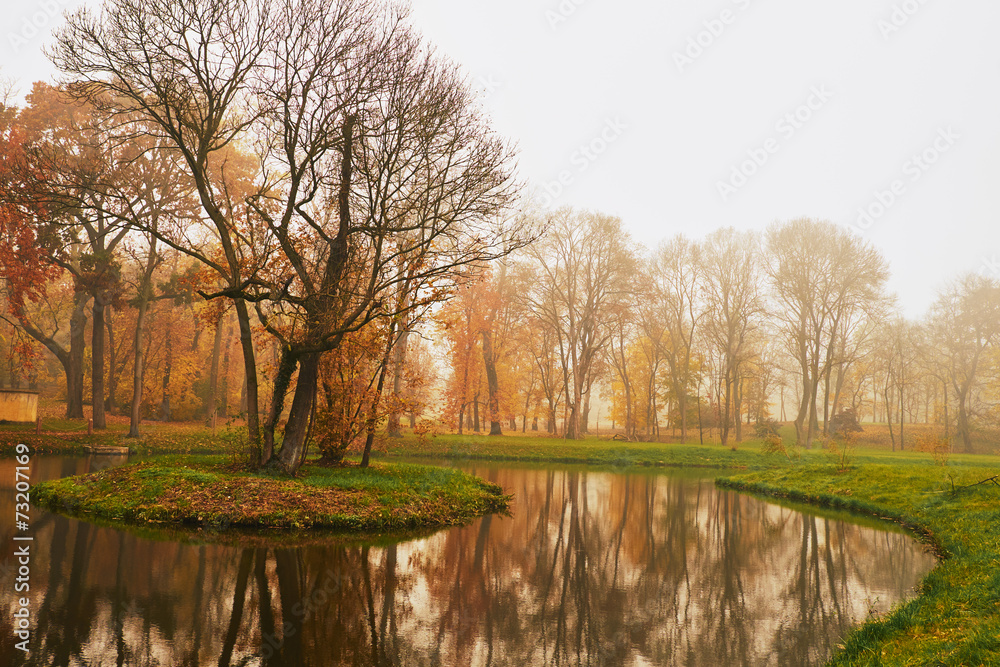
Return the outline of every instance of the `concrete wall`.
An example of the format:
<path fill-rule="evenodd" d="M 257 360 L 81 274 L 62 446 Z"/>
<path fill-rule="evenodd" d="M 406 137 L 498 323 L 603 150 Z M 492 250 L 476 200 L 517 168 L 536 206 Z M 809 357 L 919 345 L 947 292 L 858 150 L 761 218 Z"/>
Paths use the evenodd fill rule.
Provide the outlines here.
<path fill-rule="evenodd" d="M 37 417 L 38 392 L 0 389 L 0 420 L 15 422 L 35 422 Z"/>

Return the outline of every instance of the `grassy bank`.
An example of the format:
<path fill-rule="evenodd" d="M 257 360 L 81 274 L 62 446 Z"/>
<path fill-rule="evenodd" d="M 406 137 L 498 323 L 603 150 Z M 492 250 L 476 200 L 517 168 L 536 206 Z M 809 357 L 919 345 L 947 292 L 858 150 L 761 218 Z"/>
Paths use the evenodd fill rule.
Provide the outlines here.
<path fill-rule="evenodd" d="M 466 459 L 492 461 L 516 461 L 530 463 L 554 463 L 622 467 L 637 466 L 652 467 L 733 468 L 757 469 L 780 463 L 785 457 L 775 454 L 761 454 L 760 443 L 748 443 L 735 451 L 717 446 L 710 446 L 627 442 L 613 441 L 607 438 L 596 438 L 574 441 L 557 438 L 522 436 L 441 435 L 422 439 L 405 434 L 402 438 L 388 440 L 376 455 L 394 455 L 443 459 Z"/>
<path fill-rule="evenodd" d="M 108 428 L 87 434 L 87 421 L 53 417 L 43 418 L 41 433 L 36 435 L 35 424 L 0 423 L 0 454 L 11 454 L 18 443 L 28 444 L 37 453 L 84 454 L 93 446 L 127 446 L 134 453 L 148 455 L 155 454 L 188 453 L 198 454 L 227 452 L 238 446 L 245 437 L 242 426 L 227 427 L 221 426 L 213 431 L 200 423 L 151 423 L 142 425 L 139 438 L 128 438 L 128 420 L 120 417 L 109 417 Z"/>
<path fill-rule="evenodd" d="M 833 454 L 818 444 L 811 450 L 790 451 L 791 457 L 781 453 L 767 453 L 761 441 L 749 440 L 739 444 L 736 451 L 716 445 L 622 442 L 596 437 L 575 441 L 547 437 L 458 435 L 450 434 L 421 439 L 411 435 L 389 440 L 376 452 L 377 456 L 401 456 L 446 459 L 575 464 L 620 467 L 682 467 L 716 469 L 730 468 L 760 470 L 781 467 L 839 462 L 861 465 L 885 463 L 934 467 L 937 460 L 928 452 L 909 450 L 903 452 L 859 446 Z M 994 456 L 953 454 L 948 457 L 950 464 L 959 466 L 978 465 L 989 466 L 1000 462 Z"/>
<path fill-rule="evenodd" d="M 809 465 L 750 472 L 717 480 L 722 487 L 868 514 L 904 524 L 931 542 L 944 560 L 923 580 L 920 596 L 899 606 L 884 617 L 871 620 L 847 636 L 844 649 L 832 658 L 832 665 L 1000 665 L 1000 489 L 992 483 L 975 484 L 1000 473 L 1000 466 L 950 465 L 946 468 L 901 461 L 891 464 L 854 465 L 841 473 L 835 465 Z"/>
<path fill-rule="evenodd" d="M 75 515 L 89 515 L 132 523 L 164 523 L 221 528 L 230 527 L 313 528 L 367 531 L 403 530 L 465 523 L 478 516 L 507 509 L 508 499 L 499 487 L 457 470 L 406 464 L 378 463 L 365 470 L 355 466 L 340 468 L 303 467 L 297 479 L 231 470 L 223 457 L 164 457 L 159 459 L 112 468 L 88 475 L 45 482 L 33 487 L 33 500 L 41 506 Z"/>

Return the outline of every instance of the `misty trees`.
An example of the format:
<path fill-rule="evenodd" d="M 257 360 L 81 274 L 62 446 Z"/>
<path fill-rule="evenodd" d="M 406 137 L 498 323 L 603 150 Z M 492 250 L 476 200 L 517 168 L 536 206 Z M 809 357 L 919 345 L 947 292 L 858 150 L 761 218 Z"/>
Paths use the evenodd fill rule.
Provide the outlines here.
<path fill-rule="evenodd" d="M 275 426 L 295 367 L 299 372 L 282 447 L 275 460 L 292 471 L 302 459 L 306 429 L 315 399 L 319 356 L 377 318 L 397 319 L 443 294 L 449 275 L 460 266 L 497 257 L 524 242 L 503 215 L 515 191 L 511 175 L 511 150 L 491 132 L 474 105 L 472 93 L 451 65 L 440 60 L 392 13 L 380 5 L 346 0 L 231 0 L 177 4 L 163 0 L 108 0 L 99 16 L 82 9 L 69 17 L 53 51 L 53 60 L 71 79 L 70 90 L 97 106 L 113 99 L 117 131 L 125 136 L 139 131 L 135 118 L 141 118 L 181 156 L 193 180 L 203 212 L 222 254 L 209 255 L 196 241 L 161 236 L 161 241 L 193 256 L 220 274 L 224 288 L 204 296 L 232 298 L 240 327 L 247 387 L 250 442 L 259 443 L 256 370 L 248 303 L 254 303 L 263 326 L 282 344 L 282 354 L 263 445 L 258 452 L 262 463 L 271 457 Z M 224 150 L 237 142 L 256 153 L 256 190 L 237 196 L 226 186 Z"/>
<path fill-rule="evenodd" d="M 583 430 L 581 419 L 584 409 L 583 402 L 595 379 L 594 374 L 604 346 L 612 334 L 609 322 L 613 307 L 628 297 L 628 278 L 633 270 L 633 253 L 620 219 L 598 213 L 576 212 L 566 207 L 554 212 L 549 222 L 547 235 L 529 250 L 538 268 L 540 279 L 530 294 L 530 303 L 536 315 L 553 336 L 559 360 L 567 411 L 565 437 L 572 440 L 581 437 Z"/>
<path fill-rule="evenodd" d="M 797 443 L 809 447 L 818 430 L 817 404 L 821 382 L 829 376 L 837 352 L 837 343 L 851 320 L 868 312 L 872 305 L 881 303 L 888 270 L 884 258 L 870 245 L 831 223 L 801 219 L 768 229 L 766 270 L 770 278 L 773 296 L 778 306 L 778 318 L 791 355 L 796 359 L 800 384 L 800 404 L 795 420 Z"/>
<path fill-rule="evenodd" d="M 650 269 L 651 295 L 664 336 L 655 338 L 660 353 L 668 365 L 671 388 L 678 406 L 682 443 L 687 441 L 688 393 L 693 384 L 694 372 L 692 364 L 697 327 L 704 313 L 699 299 L 704 268 L 702 264 L 700 246 L 682 236 L 677 236 L 669 241 L 662 243 L 653 254 Z"/>
<path fill-rule="evenodd" d="M 956 409 L 956 431 L 965 452 L 972 452 L 970 414 L 970 404 L 977 389 L 984 362 L 984 354 L 989 346 L 1000 343 L 1000 286 L 993 280 L 974 275 L 968 275 L 951 285 L 939 297 L 932 308 L 929 329 L 931 354 L 936 354 L 942 373 L 953 393 Z"/>
<path fill-rule="evenodd" d="M 314 83 L 296 82 L 296 106 L 316 106 L 305 114 L 309 119 L 329 118 L 333 125 L 312 137 L 300 136 L 310 149 L 298 155 L 289 140 L 302 123 L 298 118 L 284 118 L 275 139 L 282 142 L 290 173 L 302 171 L 302 182 L 283 184 L 283 189 L 297 193 L 278 218 L 259 206 L 258 212 L 278 240 L 291 274 L 287 296 L 258 309 L 267 328 L 283 342 L 285 356 L 298 359 L 301 367 L 280 457 L 283 466 L 292 469 L 302 450 L 306 423 L 315 389 L 309 370 L 322 351 L 335 348 L 344 334 L 379 318 L 391 318 L 390 336 L 398 336 L 400 318 L 442 297 L 459 269 L 502 256 L 525 241 L 504 217 L 514 192 L 510 168 L 511 152 L 501 140 L 492 136 L 473 104 L 472 94 L 454 69 L 426 52 L 420 41 L 392 19 L 382 33 L 368 34 L 373 17 L 358 17 L 356 44 L 325 66 L 318 64 L 311 77 L 319 82 L 338 61 L 355 63 L 359 70 L 345 70 L 346 82 L 328 81 L 330 100 L 312 99 Z M 322 163 L 331 158 L 339 168 L 339 178 L 332 178 Z M 285 75 L 290 79 L 300 76 L 298 69 Z"/>
<path fill-rule="evenodd" d="M 735 424 L 737 428 L 737 441 L 741 440 L 740 419 L 744 388 L 742 377 L 747 374 L 744 366 L 750 359 L 755 335 L 760 326 L 764 307 L 761 280 L 759 243 L 754 234 L 729 228 L 713 232 L 705 241 L 701 254 L 704 276 L 705 309 L 708 316 L 704 327 L 707 340 L 716 350 L 721 360 L 721 381 L 724 387 L 723 396 L 721 433 L 723 446 L 728 444 L 731 411 L 735 413 Z"/>
<path fill-rule="evenodd" d="M 248 426 L 251 444 L 259 444 L 257 377 L 249 315 L 244 297 L 255 282 L 252 254 L 242 250 L 256 247 L 252 242 L 240 244 L 242 237 L 225 192 L 218 189 L 214 172 L 225 167 L 212 161 L 212 155 L 238 138 L 259 117 L 247 88 L 255 68 L 262 65 L 266 48 L 275 42 L 274 20 L 266 2 L 204 1 L 177 4 L 168 0 L 109 0 L 97 16 L 84 8 L 68 16 L 51 53 L 53 61 L 70 79 L 70 91 L 98 106 L 110 103 L 121 122 L 118 131 L 126 135 L 140 131 L 154 134 L 179 152 L 195 184 L 202 209 L 216 232 L 223 256 L 217 260 L 201 254 L 189 245 L 177 243 L 177 248 L 193 254 L 220 274 L 237 309 L 247 382 Z M 140 129 L 133 124 L 139 118 L 149 122 Z"/>

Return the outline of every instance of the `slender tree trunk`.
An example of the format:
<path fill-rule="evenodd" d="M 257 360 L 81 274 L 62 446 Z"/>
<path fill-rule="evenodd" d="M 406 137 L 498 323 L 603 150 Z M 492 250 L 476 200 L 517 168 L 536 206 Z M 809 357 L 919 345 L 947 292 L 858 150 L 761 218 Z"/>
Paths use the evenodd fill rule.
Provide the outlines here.
<path fill-rule="evenodd" d="M 83 405 L 83 392 L 85 337 L 85 330 L 87 319 L 85 309 L 89 297 L 80 292 L 74 298 L 74 308 L 70 323 L 70 365 L 67 377 L 67 419 L 80 419 L 84 418 Z"/>
<path fill-rule="evenodd" d="M 502 435 L 499 411 L 499 391 L 498 378 L 496 370 L 496 360 L 493 348 L 491 331 L 485 329 L 481 332 L 482 340 L 484 365 L 487 377 L 488 395 L 488 409 L 490 425 L 489 436 Z"/>
<path fill-rule="evenodd" d="M 946 440 L 950 439 L 950 424 L 949 415 L 948 392 L 948 387 L 947 382 L 942 382 L 943 388 L 943 407 L 944 429 L 944 437 Z"/>
<path fill-rule="evenodd" d="M 233 299 L 240 331 L 240 339 L 244 363 L 245 385 L 245 411 L 247 420 L 249 443 L 258 465 L 265 462 L 262 455 L 259 415 L 258 384 L 256 365 L 249 314 L 246 303 L 243 299 Z"/>
<path fill-rule="evenodd" d="M 393 378 L 392 401 L 387 421 L 387 436 L 397 438 L 402 436 L 400 425 L 401 408 L 402 380 L 405 362 L 406 347 L 408 335 L 408 331 L 403 331 L 393 348 Z"/>
<path fill-rule="evenodd" d="M 900 370 L 900 379 L 898 388 L 899 392 L 899 423 L 900 445 L 900 451 L 905 451 L 904 420 L 904 394 L 905 378 L 902 363 L 902 359 L 900 359 L 901 363 Z"/>
<path fill-rule="evenodd" d="M 151 291 L 152 276 L 158 262 L 157 247 L 157 239 L 155 235 L 150 235 L 149 241 L 150 245 L 145 266 L 139 284 L 137 294 L 137 311 L 133 341 L 133 389 L 130 407 L 130 424 L 128 437 L 139 437 L 139 426 L 141 419 L 141 406 L 143 391 L 145 364 L 143 341 Z"/>
<path fill-rule="evenodd" d="M 473 405 L 474 425 L 474 432 L 479 434 L 480 430 L 479 400 L 479 392 L 474 397 Z"/>
<path fill-rule="evenodd" d="M 148 299 L 143 296 L 144 290 L 140 287 L 140 295 L 137 312 L 133 342 L 133 389 L 130 410 L 130 425 L 128 437 L 133 438 L 139 437 L 139 426 L 141 419 L 141 408 L 145 363 L 145 357 L 143 343 L 144 330 L 148 309 Z"/>
<path fill-rule="evenodd" d="M 735 442 L 742 443 L 742 419 L 743 391 L 742 380 L 738 366 L 734 372 L 734 388 Z"/>
<path fill-rule="evenodd" d="M 892 451 L 896 451 L 896 441 L 893 429 L 893 417 L 889 408 L 893 404 L 890 402 L 889 391 L 889 381 L 887 377 L 886 385 L 884 391 L 884 403 L 886 407 L 886 419 L 891 439 Z"/>
<path fill-rule="evenodd" d="M 725 391 L 723 401 L 722 417 L 720 421 L 720 425 L 721 443 L 724 447 L 728 445 L 730 426 L 730 420 L 732 397 L 732 388 L 733 384 L 732 375 L 732 371 L 727 367 L 724 380 L 725 384 Z"/>
<path fill-rule="evenodd" d="M 803 368 L 802 389 L 802 393 L 798 411 L 794 422 L 796 433 L 796 444 L 809 448 L 810 444 L 807 424 L 810 392 L 810 385 L 807 368 Z"/>
<path fill-rule="evenodd" d="M 118 375 L 116 371 L 117 365 L 117 352 L 114 335 L 114 312 L 111 306 L 108 306 L 106 312 L 106 321 L 108 352 L 108 379 L 107 394 L 105 400 L 105 411 L 109 414 L 115 414 L 117 410 L 116 399 L 118 380 Z"/>
<path fill-rule="evenodd" d="M 170 422 L 172 414 L 169 391 L 172 370 L 173 354 L 172 322 L 168 320 L 168 325 L 165 334 L 166 339 L 165 348 L 165 359 L 164 372 L 162 382 L 162 398 L 160 408 L 160 420 L 166 422 Z"/>
<path fill-rule="evenodd" d="M 371 448 L 372 448 L 378 419 L 378 409 L 383 389 L 386 372 L 389 362 L 389 357 L 392 347 L 392 342 L 395 332 L 394 327 L 395 321 L 390 326 L 388 335 L 390 341 L 386 348 L 385 353 L 382 359 L 377 383 L 375 393 L 369 411 L 366 427 L 366 441 L 360 466 L 364 468 L 368 467 Z"/>
<path fill-rule="evenodd" d="M 219 382 L 219 375 L 221 352 L 223 336 L 223 319 L 224 313 L 221 309 L 217 318 L 216 317 L 209 377 L 209 387 L 206 401 L 205 410 L 207 425 L 213 428 L 216 424 L 217 406 L 217 398 Z"/>
<path fill-rule="evenodd" d="M 702 418 L 702 409 L 700 397 L 700 381 L 699 383 L 699 391 L 696 397 L 697 401 L 698 420 L 699 432 L 699 443 L 703 445 L 704 443 L 704 438 Z"/>
<path fill-rule="evenodd" d="M 98 429 L 106 429 L 106 423 L 104 397 L 105 347 L 105 307 L 100 296 L 96 296 L 94 301 L 92 310 L 93 314 L 92 333 L 92 410 L 93 428 Z"/>
<path fill-rule="evenodd" d="M 968 389 L 963 387 L 964 391 L 957 391 L 957 417 L 956 430 L 963 444 L 963 453 L 972 454 L 972 448 L 970 428 L 966 404 L 967 402 Z"/>
<path fill-rule="evenodd" d="M 231 318 L 226 318 L 230 321 L 227 323 L 223 341 L 222 375 L 220 385 L 217 408 L 216 412 L 226 418 L 230 415 L 229 406 L 230 382 L 231 373 L 230 364 L 230 359 L 231 343 L 233 334 Z"/>

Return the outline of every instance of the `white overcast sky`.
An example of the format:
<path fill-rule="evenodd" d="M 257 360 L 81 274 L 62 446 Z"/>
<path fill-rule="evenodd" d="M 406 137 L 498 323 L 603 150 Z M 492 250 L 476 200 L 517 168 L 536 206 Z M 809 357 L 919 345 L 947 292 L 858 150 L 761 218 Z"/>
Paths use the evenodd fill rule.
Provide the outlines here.
<path fill-rule="evenodd" d="M 1000 38 L 1000 4 L 994 0 L 668 0 L 413 0 L 412 21 L 442 52 L 463 66 L 482 94 L 495 128 L 518 144 L 520 173 L 540 199 L 618 214 L 637 239 L 649 246 L 680 232 L 697 238 L 721 226 L 762 229 L 772 222 L 805 216 L 830 220 L 855 229 L 880 248 L 892 263 L 892 285 L 908 317 L 920 317 L 945 281 L 969 270 L 1000 275 L 1000 198 Z M 27 90 L 33 80 L 53 77 L 41 51 L 58 19 L 47 16 L 79 4 L 79 0 L 0 0 L 6 16 L 0 70 Z M 871 217 L 859 220 L 859 209 L 869 209 Z M 719 183 L 733 186 L 723 197 Z"/>

